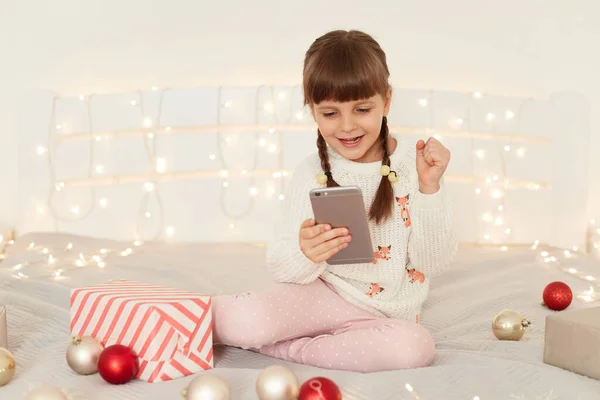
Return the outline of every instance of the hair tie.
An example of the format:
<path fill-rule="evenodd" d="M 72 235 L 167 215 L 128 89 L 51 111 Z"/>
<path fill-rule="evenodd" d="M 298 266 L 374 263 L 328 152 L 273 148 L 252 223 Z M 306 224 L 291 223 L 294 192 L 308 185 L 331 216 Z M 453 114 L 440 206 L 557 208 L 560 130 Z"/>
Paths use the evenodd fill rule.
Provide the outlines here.
<path fill-rule="evenodd" d="M 323 184 L 323 185 L 327 183 L 328 179 L 332 177 L 332 173 L 329 171 L 326 172 L 318 175 L 317 176 L 317 181 L 319 184 Z"/>
<path fill-rule="evenodd" d="M 382 165 L 380 169 L 380 172 L 382 176 L 387 176 L 389 181 L 392 183 L 395 183 L 399 181 L 396 171 L 391 170 L 389 166 L 387 165 Z"/>

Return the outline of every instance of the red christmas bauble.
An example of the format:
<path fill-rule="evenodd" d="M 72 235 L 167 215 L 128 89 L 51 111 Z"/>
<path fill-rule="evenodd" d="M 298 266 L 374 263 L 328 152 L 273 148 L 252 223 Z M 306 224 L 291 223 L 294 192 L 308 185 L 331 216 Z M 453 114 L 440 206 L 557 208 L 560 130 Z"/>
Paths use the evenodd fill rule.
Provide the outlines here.
<path fill-rule="evenodd" d="M 330 379 L 323 377 L 314 377 L 303 383 L 303 384 L 300 388 L 298 400 L 342 400 L 342 395 L 338 386 Z"/>
<path fill-rule="evenodd" d="M 139 368 L 139 361 L 136 353 L 126 346 L 117 344 L 106 347 L 99 356 L 98 363 L 98 371 L 102 378 L 109 383 L 114 384 L 123 384 L 128 382 L 136 376 Z"/>
<path fill-rule="evenodd" d="M 546 286 L 543 292 L 543 301 L 546 306 L 551 310 L 560 311 L 566 309 L 570 305 L 572 301 L 573 295 L 571 288 L 566 284 L 560 281 L 556 281 L 551 283 Z"/>

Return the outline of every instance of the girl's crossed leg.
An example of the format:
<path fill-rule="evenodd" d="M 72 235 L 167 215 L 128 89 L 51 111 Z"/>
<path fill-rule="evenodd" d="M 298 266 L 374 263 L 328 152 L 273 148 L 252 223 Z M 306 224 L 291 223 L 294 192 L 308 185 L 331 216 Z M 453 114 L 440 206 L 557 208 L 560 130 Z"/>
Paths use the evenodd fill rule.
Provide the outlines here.
<path fill-rule="evenodd" d="M 263 354 L 285 360 L 319 367 L 360 372 L 366 372 L 423 367 L 431 364 L 435 354 L 435 344 L 429 332 L 419 324 L 397 319 L 380 318 L 348 302 L 319 279 L 307 285 L 279 284 L 267 291 L 229 296 L 217 296 L 213 300 L 214 343 L 256 350 Z"/>

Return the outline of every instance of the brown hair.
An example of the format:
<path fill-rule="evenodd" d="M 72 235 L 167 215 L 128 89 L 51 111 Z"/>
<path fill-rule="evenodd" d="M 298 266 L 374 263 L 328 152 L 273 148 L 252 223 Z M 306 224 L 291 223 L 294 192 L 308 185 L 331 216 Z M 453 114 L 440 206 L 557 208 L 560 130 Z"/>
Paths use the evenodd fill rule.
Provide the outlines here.
<path fill-rule="evenodd" d="M 303 81 L 304 104 L 317 104 L 325 100 L 329 100 L 341 102 L 361 100 L 380 94 L 385 98 L 389 85 L 389 73 L 385 54 L 377 42 L 368 34 L 358 31 L 335 30 L 327 33 L 315 40 L 306 53 L 304 62 Z M 379 222 L 392 215 L 394 198 L 392 184 L 386 176 L 382 176 L 379 186 L 369 212 L 369 218 Z M 327 187 L 340 186 L 333 178 L 329 161 L 326 142 L 318 130 L 317 145 L 322 168 L 327 178 Z M 390 166 L 388 147 L 389 130 L 387 124 L 387 118 L 383 117 L 379 138 L 383 154 L 382 165 Z"/>

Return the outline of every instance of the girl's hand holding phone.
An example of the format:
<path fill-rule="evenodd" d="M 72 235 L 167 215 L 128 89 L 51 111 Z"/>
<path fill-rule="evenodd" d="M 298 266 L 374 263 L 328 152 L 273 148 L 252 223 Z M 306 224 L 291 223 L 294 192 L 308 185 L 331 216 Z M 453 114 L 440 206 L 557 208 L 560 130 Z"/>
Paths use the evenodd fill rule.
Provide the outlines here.
<path fill-rule="evenodd" d="M 347 247 L 352 238 L 348 233 L 348 228 L 338 228 L 332 229 L 328 224 L 321 224 L 317 225 L 313 219 L 307 219 L 301 225 L 299 233 L 299 241 L 300 249 L 306 257 L 315 263 L 324 262 L 343 249 Z"/>

